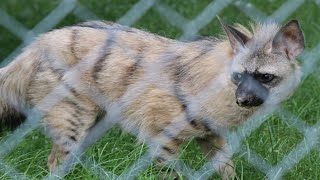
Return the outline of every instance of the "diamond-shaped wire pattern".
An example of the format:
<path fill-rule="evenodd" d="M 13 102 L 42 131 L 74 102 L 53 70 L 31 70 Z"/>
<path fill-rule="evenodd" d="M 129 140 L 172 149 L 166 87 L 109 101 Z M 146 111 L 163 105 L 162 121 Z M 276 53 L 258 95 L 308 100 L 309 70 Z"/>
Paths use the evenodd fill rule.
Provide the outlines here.
<path fill-rule="evenodd" d="M 266 110 L 266 115 L 262 117 L 258 115 L 250 119 L 235 131 L 228 132 L 228 141 L 234 153 L 247 154 L 243 157 L 254 167 L 265 174 L 268 179 L 280 179 L 316 146 L 319 141 L 319 137 L 320 123 L 310 126 L 283 107 L 279 106 Z M 178 39 L 189 39 L 198 34 L 200 30 L 206 26 L 228 6 L 234 6 L 253 21 L 260 22 L 258 21 L 274 20 L 282 23 L 301 6 L 306 2 L 303 0 L 289 0 L 285 2 L 276 10 L 270 15 L 257 8 L 254 2 L 226 0 L 217 0 L 210 3 L 193 19 L 189 20 L 180 14 L 166 3 L 154 0 L 140 0 L 135 4 L 116 22 L 129 26 L 133 25 L 151 9 L 156 12 L 171 25 L 174 26 L 182 31 L 182 36 Z M 244 146 L 241 142 L 260 126 L 275 109 L 279 114 L 283 122 L 296 129 L 303 134 L 304 139 L 298 144 L 277 164 L 273 166 L 265 160 L 255 151 Z M 85 6 L 76 0 L 62 0 L 60 4 L 36 25 L 33 29 L 29 29 L 9 14 L 0 8 L 0 25 L 10 31 L 22 41 L 21 45 L 2 61 L 1 67 L 7 64 L 28 44 L 38 35 L 51 29 L 64 19 L 68 15 L 73 15 L 81 20 L 88 20 L 99 19 L 99 17 Z M 41 116 L 36 109 L 47 109 L 52 106 L 68 94 L 68 89 L 61 84 L 50 94 L 46 98 L 50 99 L 53 95 L 56 102 L 45 103 L 37 105 L 35 109 L 26 113 L 29 115 L 26 122 L 11 134 L 0 142 L 0 170 L 12 179 L 29 179 L 20 173 L 16 169 L 5 163 L 4 158 L 33 130 L 38 127 L 38 122 Z M 71 158 L 69 162 L 80 162 L 86 167 L 91 170 L 93 174 L 102 179 L 127 179 L 137 176 L 149 166 L 152 158 L 150 153 L 146 153 L 140 158 L 129 168 L 119 176 L 106 171 L 93 161 L 85 157 L 81 159 Z M 190 179 L 204 179 L 211 176 L 213 172 L 211 161 L 197 171 L 194 171 L 184 163 L 177 163 L 177 169 Z M 78 157 L 89 146 L 99 139 L 111 127 L 109 122 L 100 121 L 91 131 L 100 133 L 89 133 L 88 139 L 95 139 L 94 142 L 86 142 L 84 146 L 79 146 L 74 153 L 74 157 Z M 320 42 L 311 50 L 302 54 L 304 77 L 306 77 L 315 70 L 314 68 L 320 53 Z M 70 168 L 65 167 L 60 169 L 60 175 L 67 173 Z M 51 179 L 57 178 L 49 174 L 46 178 Z M 320 5 L 318 0 L 314 2 Z M 69 69 L 71 74 L 73 69 Z"/>

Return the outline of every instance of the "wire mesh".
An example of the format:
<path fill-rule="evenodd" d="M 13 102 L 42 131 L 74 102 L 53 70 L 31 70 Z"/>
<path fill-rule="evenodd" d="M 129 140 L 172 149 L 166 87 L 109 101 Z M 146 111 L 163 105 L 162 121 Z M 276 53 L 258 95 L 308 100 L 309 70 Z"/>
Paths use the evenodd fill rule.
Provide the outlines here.
<path fill-rule="evenodd" d="M 307 154 L 316 147 L 319 140 L 319 122 L 313 125 L 309 125 L 288 110 L 280 106 L 268 109 L 264 112 L 260 112 L 238 128 L 237 130 L 228 132 L 227 135 L 230 146 L 226 147 L 232 150 L 231 154 L 238 153 L 245 154 L 244 158 L 254 167 L 265 174 L 268 179 L 282 179 L 285 174 L 289 171 Z M 140 0 L 133 5 L 122 17 L 118 19 L 118 23 L 130 26 L 140 20 L 151 8 L 156 12 L 171 25 L 181 30 L 182 34 L 178 39 L 182 40 L 191 39 L 199 34 L 199 31 L 209 24 L 218 15 L 224 10 L 230 6 L 236 6 L 238 11 L 248 16 L 251 20 L 256 22 L 272 20 L 282 23 L 300 7 L 307 1 L 301 0 L 286 1 L 276 10 L 270 15 L 257 8 L 254 2 L 243 1 L 221 0 L 211 1 L 197 16 L 190 20 L 179 13 L 169 5 L 163 2 L 154 0 Z M 287 155 L 278 163 L 274 165 L 263 159 L 261 155 L 253 150 L 245 146 L 241 143 L 254 131 L 263 123 L 267 120 L 270 114 L 276 110 L 283 121 L 303 134 L 303 140 L 295 147 L 291 149 Z M 80 2 L 76 0 L 63 0 L 45 17 L 36 25 L 31 30 L 24 26 L 24 25 L 2 9 L 0 9 L 0 25 L 8 30 L 22 41 L 21 45 L 14 50 L 7 58 L 2 61 L 1 68 L 10 62 L 15 56 L 38 35 L 50 30 L 63 20 L 66 16 L 71 14 L 82 20 L 87 20 L 100 19 L 97 15 Z M 86 139 L 80 144 L 73 148 L 72 155 L 54 174 L 48 174 L 47 179 L 59 179 L 69 172 L 75 163 L 81 163 L 92 171 L 98 177 L 102 179 L 133 179 L 150 166 L 154 151 L 150 150 L 136 161 L 132 166 L 127 169 L 119 176 L 105 170 L 94 162 L 83 155 L 88 146 L 99 140 L 116 122 L 110 122 L 111 117 L 106 117 L 103 121 L 99 122 L 90 132 Z M 48 110 L 57 102 L 67 95 L 71 91 L 62 83 L 42 101 L 43 103 L 38 105 L 33 109 L 27 111 L 28 117 L 26 122 L 7 137 L 0 142 L 0 170 L 12 179 L 27 179 L 29 178 L 5 162 L 5 157 L 17 146 L 24 140 L 25 136 L 31 133 L 38 125 L 42 113 Z M 205 179 L 211 176 L 214 170 L 214 162 L 210 161 L 202 167 L 195 171 L 179 160 L 174 168 L 190 179 Z M 320 49 L 320 43 L 302 55 L 303 62 L 302 66 L 305 77 L 314 72 L 319 55 Z M 98 93 L 94 93 L 98 101 L 109 101 Z M 76 73 L 71 77 L 79 77 L 78 71 L 71 68 L 68 73 Z M 86 63 L 82 64 L 80 62 L 77 66 L 86 66 L 83 68 L 90 68 L 90 64 Z M 89 58 L 88 62 L 95 62 L 96 59 L 90 60 Z M 70 81 L 77 81 L 76 78 Z"/>

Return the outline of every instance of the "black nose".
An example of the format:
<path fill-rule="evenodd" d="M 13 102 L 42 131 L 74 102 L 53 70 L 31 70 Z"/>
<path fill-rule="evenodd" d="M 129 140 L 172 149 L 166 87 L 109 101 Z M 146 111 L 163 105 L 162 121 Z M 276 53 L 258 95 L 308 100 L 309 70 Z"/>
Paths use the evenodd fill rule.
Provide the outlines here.
<path fill-rule="evenodd" d="M 253 96 L 248 95 L 250 96 L 243 96 L 237 97 L 237 101 L 236 102 L 239 106 L 248 107 L 258 106 L 262 104 L 264 102 L 263 99 L 260 98 L 252 95 Z"/>
<path fill-rule="evenodd" d="M 243 106 L 248 107 L 258 106 L 264 103 L 264 101 L 268 96 L 269 92 L 267 88 L 250 76 L 248 76 L 247 79 L 246 79 L 238 85 L 235 95 L 236 95 L 236 101 L 239 106 Z"/>

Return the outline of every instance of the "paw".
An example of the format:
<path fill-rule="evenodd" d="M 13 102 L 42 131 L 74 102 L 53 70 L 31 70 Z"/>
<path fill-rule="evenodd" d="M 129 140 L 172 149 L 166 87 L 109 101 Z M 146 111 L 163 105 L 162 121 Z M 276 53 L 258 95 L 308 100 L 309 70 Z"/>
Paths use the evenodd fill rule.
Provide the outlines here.
<path fill-rule="evenodd" d="M 235 172 L 233 163 L 230 159 L 230 161 L 219 168 L 219 172 L 222 177 L 223 180 L 233 180 L 237 179 L 236 172 Z"/>
<path fill-rule="evenodd" d="M 53 172 L 61 163 L 62 162 L 64 161 L 68 153 L 65 152 L 61 147 L 57 145 L 53 145 L 50 155 L 49 154 L 47 165 L 50 172 Z"/>
<path fill-rule="evenodd" d="M 183 179 L 181 177 L 176 171 L 168 169 L 164 169 L 159 173 L 158 178 L 160 180 L 179 180 Z"/>
<path fill-rule="evenodd" d="M 221 172 L 222 178 L 222 180 L 236 180 L 238 179 L 234 170 L 233 167 L 228 168 L 226 167 L 225 166 L 224 171 Z"/>

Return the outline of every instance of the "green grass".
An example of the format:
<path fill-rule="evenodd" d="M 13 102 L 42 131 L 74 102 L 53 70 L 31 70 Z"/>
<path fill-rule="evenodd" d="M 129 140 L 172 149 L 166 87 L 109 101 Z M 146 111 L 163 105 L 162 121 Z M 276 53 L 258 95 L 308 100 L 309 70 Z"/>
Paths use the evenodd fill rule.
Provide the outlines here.
<path fill-rule="evenodd" d="M 273 165 L 278 164 L 304 137 L 299 131 L 285 123 L 277 115 L 273 115 L 248 137 L 242 144 L 260 154 L 262 159 Z M 112 172 L 119 175 L 129 167 L 146 152 L 146 146 L 136 143 L 135 137 L 121 132 L 118 128 L 114 128 L 86 152 L 88 158 L 95 161 L 103 170 Z M 5 158 L 5 162 L 16 168 L 20 172 L 34 179 L 41 179 L 47 175 L 46 161 L 51 147 L 50 141 L 37 130 L 31 134 Z M 318 122 L 320 117 L 319 93 L 320 87 L 319 70 L 309 76 L 290 100 L 284 103 L 284 107 L 311 126 Z M 41 0 L 1 0 L 0 8 L 6 11 L 28 28 L 32 28 L 59 4 L 60 0 L 45 1 Z M 320 17 L 320 8 L 313 2 L 307 1 L 292 14 L 288 20 L 292 18 L 299 19 L 306 37 L 308 51 L 319 43 Z M 125 14 L 137 0 L 120 1 L 112 0 L 79 0 L 82 4 L 92 11 L 99 17 L 103 19 L 115 21 Z M 182 30 L 172 26 L 154 10 L 150 9 L 144 16 L 132 26 L 172 38 L 177 38 L 182 35 Z M 319 152 L 316 147 L 285 175 L 284 179 L 320 179 L 320 170 L 319 163 L 320 157 Z M 211 1 L 207 0 L 200 1 L 192 0 L 164 0 L 163 2 L 171 7 L 188 19 L 196 17 Z M 200 168 L 206 162 L 203 155 L 199 152 L 199 148 L 193 140 L 185 144 L 181 159 L 195 170 Z M 245 154 L 241 153 L 234 156 L 237 173 L 242 179 L 263 179 L 267 176 L 250 165 L 245 158 Z M 0 59 L 5 59 L 22 41 L 0 25 Z M 234 5 L 230 5 L 221 12 L 219 16 L 228 22 L 237 22 L 248 24 L 249 18 Z M 79 165 L 67 175 L 65 179 L 100 179 L 86 166 Z M 250 2 L 268 14 L 272 14 L 284 1 L 277 1 L 273 0 L 265 1 L 254 0 Z M 201 35 L 216 35 L 222 32 L 218 22 L 215 18 L 207 26 L 200 30 Z M 140 175 L 138 179 L 158 179 L 159 170 L 155 166 L 151 166 Z M 75 16 L 70 14 L 55 27 L 70 25 L 81 21 Z M 5 172 L 0 172 L 0 179 L 9 179 Z M 8 132 L 0 133 L 0 141 L 4 138 Z M 213 178 L 218 177 L 214 174 Z"/>

